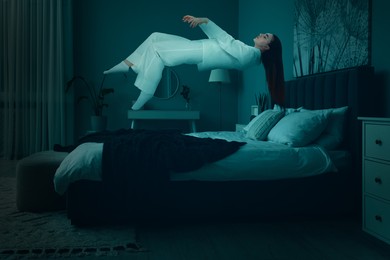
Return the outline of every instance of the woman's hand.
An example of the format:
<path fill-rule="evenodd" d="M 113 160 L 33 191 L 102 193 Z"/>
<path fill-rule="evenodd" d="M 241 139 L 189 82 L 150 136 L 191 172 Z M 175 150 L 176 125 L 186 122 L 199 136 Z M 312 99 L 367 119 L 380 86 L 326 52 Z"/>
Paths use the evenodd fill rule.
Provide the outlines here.
<path fill-rule="evenodd" d="M 185 15 L 182 20 L 183 20 L 183 22 L 189 23 L 191 28 L 195 28 L 197 26 L 201 24 L 206 23 L 208 22 L 208 18 L 200 18 L 189 15 Z"/>

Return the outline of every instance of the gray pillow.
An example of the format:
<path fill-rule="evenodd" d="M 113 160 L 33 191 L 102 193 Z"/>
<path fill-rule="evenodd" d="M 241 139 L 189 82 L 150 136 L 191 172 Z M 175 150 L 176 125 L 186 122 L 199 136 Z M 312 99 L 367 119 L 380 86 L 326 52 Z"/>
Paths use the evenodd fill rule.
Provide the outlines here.
<path fill-rule="evenodd" d="M 245 129 L 246 131 L 246 137 L 255 140 L 266 140 L 266 138 L 269 132 L 280 119 L 284 116 L 284 112 L 282 111 L 273 110 L 269 109 L 264 111 L 258 115 L 249 123 Z"/>
<path fill-rule="evenodd" d="M 289 114 L 281 119 L 270 131 L 267 138 L 271 141 L 295 147 L 300 147 L 305 146 L 309 144 L 319 137 L 327 125 L 330 111 L 322 111 L 318 112 L 306 111 L 302 111 Z"/>

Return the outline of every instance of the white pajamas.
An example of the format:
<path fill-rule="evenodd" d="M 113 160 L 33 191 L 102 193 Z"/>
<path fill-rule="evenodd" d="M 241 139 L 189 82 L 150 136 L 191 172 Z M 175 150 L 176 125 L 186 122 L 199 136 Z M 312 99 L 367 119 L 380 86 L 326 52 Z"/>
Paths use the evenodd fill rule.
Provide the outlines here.
<path fill-rule="evenodd" d="M 159 33 L 153 33 L 126 59 L 133 64 L 132 68 L 138 75 L 134 85 L 146 93 L 153 95 L 160 81 L 164 67 L 167 66 L 175 66 L 183 64 L 197 64 L 201 62 L 203 53 L 202 48 L 202 43 L 199 41 L 192 41 L 185 38 L 174 35 Z"/>
<path fill-rule="evenodd" d="M 210 20 L 209 19 L 208 23 L 199 25 L 209 39 L 197 40 L 189 40 L 179 36 L 161 33 L 152 33 L 126 60 L 133 64 L 132 69 L 138 74 L 134 85 L 140 89 L 141 93 L 133 109 L 138 109 L 144 105 L 153 95 L 161 79 L 163 70 L 165 66 L 175 66 L 185 64 L 196 64 L 199 70 L 226 69 L 243 69 L 251 65 L 255 65 L 260 64 L 260 50 L 252 46 L 249 46 L 238 40 L 236 40 Z M 105 73 L 120 72 L 128 69 L 123 62 Z"/>

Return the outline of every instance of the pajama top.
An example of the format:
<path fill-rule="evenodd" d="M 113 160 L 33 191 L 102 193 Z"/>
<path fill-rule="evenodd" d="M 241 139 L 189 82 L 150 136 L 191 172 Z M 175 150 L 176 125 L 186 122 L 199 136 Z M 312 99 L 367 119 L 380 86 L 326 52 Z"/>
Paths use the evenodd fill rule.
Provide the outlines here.
<path fill-rule="evenodd" d="M 261 53 L 259 49 L 248 45 L 240 41 L 235 39 L 210 20 L 208 21 L 210 22 L 199 25 L 199 26 L 208 37 L 209 39 L 201 40 L 203 47 L 203 58 L 201 63 L 197 64 L 199 70 L 210 70 L 218 68 L 223 69 L 237 69 L 241 70 L 252 65 L 260 64 L 260 59 Z"/>

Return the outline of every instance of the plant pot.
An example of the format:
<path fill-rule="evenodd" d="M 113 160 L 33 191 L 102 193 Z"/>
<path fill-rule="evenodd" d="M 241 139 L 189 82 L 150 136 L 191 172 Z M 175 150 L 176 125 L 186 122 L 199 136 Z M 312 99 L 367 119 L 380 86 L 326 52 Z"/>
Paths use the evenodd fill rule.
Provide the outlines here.
<path fill-rule="evenodd" d="M 107 117 L 105 116 L 91 116 L 91 129 L 92 131 L 97 132 L 101 131 L 106 130 L 107 124 Z"/>

